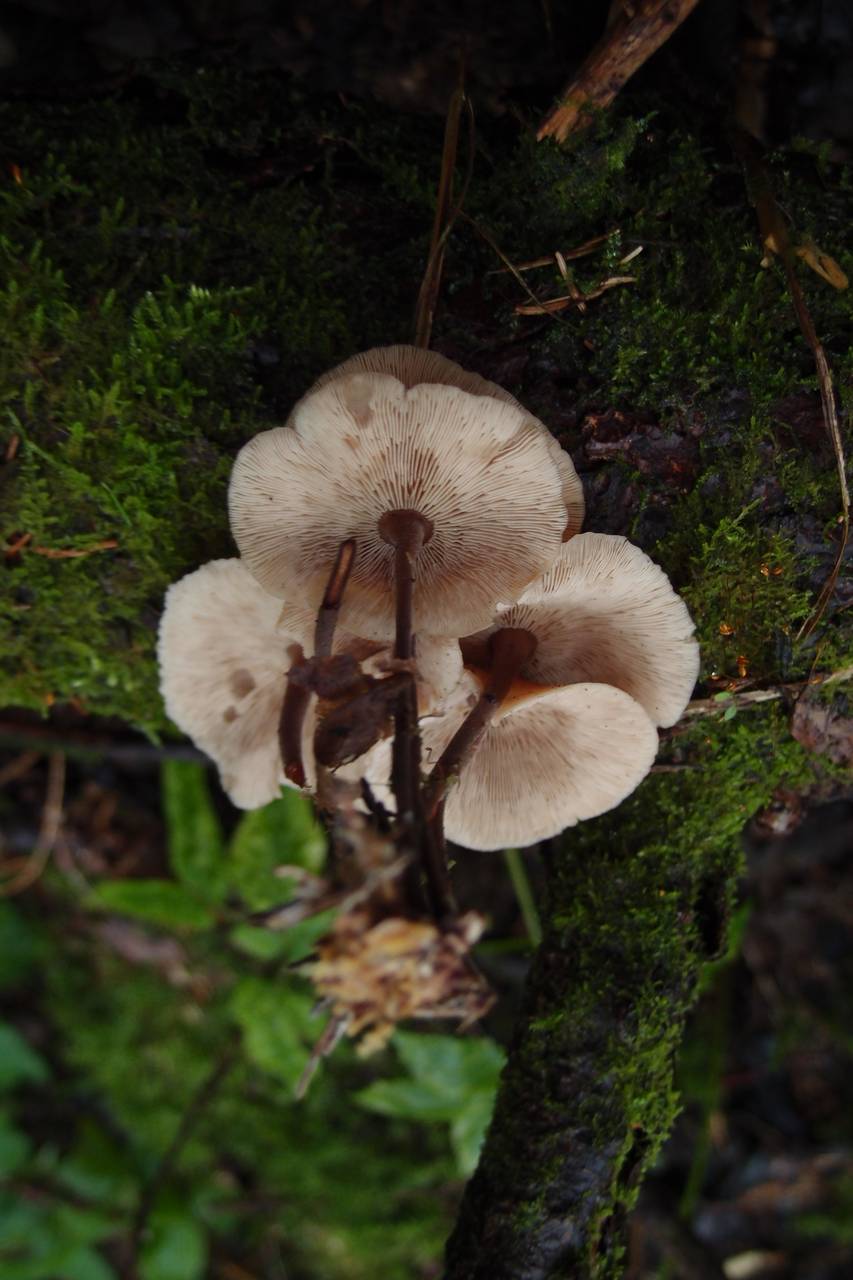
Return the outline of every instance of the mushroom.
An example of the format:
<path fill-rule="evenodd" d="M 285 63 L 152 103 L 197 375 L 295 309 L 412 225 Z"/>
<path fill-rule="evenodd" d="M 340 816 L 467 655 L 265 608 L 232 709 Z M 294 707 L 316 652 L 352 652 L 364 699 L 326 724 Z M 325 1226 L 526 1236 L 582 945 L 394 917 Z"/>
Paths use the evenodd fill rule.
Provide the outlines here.
<path fill-rule="evenodd" d="M 622 691 L 607 685 L 584 683 L 556 688 L 516 679 L 441 794 L 433 793 L 433 804 L 444 804 L 444 828 L 447 838 L 469 849 L 486 850 L 523 846 L 556 835 L 565 828 L 614 808 L 638 786 L 654 762 L 658 741 L 655 727 L 641 706 Z M 485 677 L 467 671 L 465 679 L 440 709 L 420 722 L 424 763 L 436 772 L 448 754 L 448 747 L 471 720 Z M 394 801 L 388 781 L 391 760 L 389 743 L 382 742 L 348 768 L 344 776 L 364 778 L 374 795 L 386 808 L 393 809 Z"/>
<path fill-rule="evenodd" d="M 520 402 L 501 386 L 461 367 L 458 363 L 432 350 L 408 345 L 393 345 L 369 350 L 352 356 L 342 364 L 322 375 L 307 392 L 308 396 L 336 379 L 354 373 L 384 373 L 395 377 L 408 389 L 423 383 L 453 386 L 476 395 L 492 397 L 525 412 Z M 562 538 L 567 540 L 578 532 L 582 526 L 585 508 L 582 483 L 568 454 L 558 444 L 545 425 L 531 415 L 527 415 L 531 424 L 543 434 L 560 475 L 567 519 Z M 292 425 L 292 416 L 285 425 Z"/>
<path fill-rule="evenodd" d="M 312 611 L 280 601 L 262 589 L 239 559 L 212 561 L 171 586 L 167 592 L 158 641 L 161 689 L 169 717 L 218 764 L 224 789 L 238 808 L 257 808 L 278 797 L 281 785 L 287 785 L 280 754 L 279 727 L 290 662 L 287 650 L 295 643 L 310 653 L 316 618 Z M 463 677 L 459 643 L 446 637 L 419 637 L 415 668 L 418 708 L 423 715 L 449 696 Z M 338 631 L 334 652 L 352 655 L 367 675 L 378 678 L 395 669 L 388 646 Z M 307 715 L 301 734 L 302 750 L 309 785 L 313 785 L 313 737 L 317 716 Z"/>
<path fill-rule="evenodd" d="M 364 636 L 384 639 L 397 632 L 397 657 L 407 657 L 404 630 L 457 636 L 487 625 L 500 600 L 511 600 L 555 559 L 566 524 L 563 483 L 551 438 L 522 408 L 494 396 L 474 395 L 455 386 L 427 382 L 407 389 L 400 380 L 383 373 L 357 372 L 330 380 L 298 403 L 288 426 L 260 433 L 241 450 L 234 467 L 229 496 L 233 532 L 246 564 L 265 590 L 318 607 L 334 555 L 344 539 L 355 538 L 358 552 L 341 614 L 341 624 Z"/>
<path fill-rule="evenodd" d="M 520 676 L 546 685 L 568 685 L 581 682 L 609 684 L 625 691 L 641 704 L 655 724 L 669 727 L 679 719 L 692 693 L 698 673 L 699 653 L 689 612 L 660 567 L 622 536 L 585 532 L 564 545 L 551 569 L 526 588 L 516 604 L 501 610 L 491 628 L 461 642 L 469 664 L 484 665 L 484 643 L 499 631 L 508 628 L 528 630 L 536 639 L 536 652 L 519 667 Z"/>
<path fill-rule="evenodd" d="M 238 559 L 211 561 L 168 588 L 157 641 L 161 691 L 169 717 L 218 765 L 223 787 L 235 805 L 246 810 L 259 807 L 278 797 L 285 782 L 279 748 L 278 726 L 285 689 L 289 645 L 306 644 L 314 629 L 314 615 L 310 610 L 290 608 L 286 632 L 278 626 L 282 602 L 263 590 Z M 305 746 L 311 743 L 306 729 Z"/>
<path fill-rule="evenodd" d="M 558 834 L 562 830 L 615 807 L 638 786 L 650 769 L 657 750 L 657 731 L 642 707 L 627 694 L 611 686 L 597 683 L 579 683 L 560 688 L 527 686 L 498 709 L 446 796 L 444 812 L 446 837 L 470 849 L 489 850 L 528 845 Z M 424 725 L 424 756 L 437 755 L 451 725 L 436 719 Z"/>

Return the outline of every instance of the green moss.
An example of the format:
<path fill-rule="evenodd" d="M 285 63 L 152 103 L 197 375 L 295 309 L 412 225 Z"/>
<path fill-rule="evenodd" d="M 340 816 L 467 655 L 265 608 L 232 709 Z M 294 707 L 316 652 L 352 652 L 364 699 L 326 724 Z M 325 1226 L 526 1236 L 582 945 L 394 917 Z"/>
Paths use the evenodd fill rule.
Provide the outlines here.
<path fill-rule="evenodd" d="M 135 93 L 98 103 L 3 109 L 4 137 L 21 174 L 0 196 L 2 251 L 0 382 L 5 446 L 19 436 L 17 455 L 4 469 L 2 535 L 7 545 L 30 538 L 9 561 L 1 614 L 0 700 L 37 708 L 68 698 L 157 732 L 163 725 L 152 655 L 157 614 L 167 583 L 207 558 L 230 553 L 224 498 L 231 458 L 247 436 L 281 419 L 315 375 L 354 349 L 407 338 L 426 247 L 441 149 L 441 121 L 402 117 L 376 106 L 307 97 L 274 77 L 165 68 L 143 81 Z M 634 477 L 640 504 L 666 502 L 672 530 L 654 551 L 685 589 L 699 621 L 708 668 L 733 675 L 739 655 L 758 679 L 807 668 L 812 654 L 789 655 L 789 634 L 804 614 L 809 563 L 797 549 L 790 523 L 806 513 L 830 532 L 839 506 L 833 468 L 778 423 L 778 399 L 816 383 L 777 267 L 761 268 L 754 221 L 737 165 L 719 139 L 650 105 L 645 113 L 605 116 L 567 148 L 537 144 L 510 122 L 483 122 L 467 205 L 474 222 L 459 222 L 450 243 L 436 339 L 463 359 L 529 333 L 529 359 L 559 368 L 559 380 L 515 387 L 546 421 L 614 404 L 692 429 L 699 439 L 700 477 L 690 492 L 664 492 L 657 476 Z M 498 263 L 483 231 L 515 262 L 610 235 L 601 249 L 570 264 L 582 290 L 615 273 L 636 280 L 542 326 L 513 311 L 524 296 L 512 276 L 488 274 Z M 840 237 L 850 180 L 803 151 L 778 158 L 773 177 L 797 235 L 809 235 L 853 271 Z M 803 269 L 807 296 L 845 395 L 851 381 L 851 300 Z M 782 490 L 782 507 L 769 519 L 755 492 L 770 475 Z M 566 288 L 554 269 L 525 277 L 539 296 L 555 296 Z M 114 540 L 117 545 L 74 558 L 50 558 L 43 551 L 83 551 Z M 723 621 L 737 627 L 730 641 L 719 637 Z"/>

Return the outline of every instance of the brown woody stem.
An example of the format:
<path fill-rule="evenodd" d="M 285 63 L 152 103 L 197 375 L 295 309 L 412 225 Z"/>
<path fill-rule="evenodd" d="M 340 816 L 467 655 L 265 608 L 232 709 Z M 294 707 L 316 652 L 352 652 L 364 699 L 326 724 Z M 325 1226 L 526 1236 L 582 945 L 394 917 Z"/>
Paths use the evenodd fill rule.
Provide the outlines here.
<path fill-rule="evenodd" d="M 341 543 L 326 588 L 317 618 L 315 632 L 314 654 L 317 659 L 330 656 L 342 598 L 355 562 L 357 547 L 354 539 L 348 539 Z"/>
<path fill-rule="evenodd" d="M 432 824 L 440 815 L 448 782 L 458 773 L 480 741 L 494 715 L 504 700 L 524 664 L 532 657 L 537 645 L 536 637 L 522 628 L 505 628 L 494 633 L 489 642 L 490 656 L 490 669 L 488 682 L 478 701 L 440 756 L 429 778 L 426 789 L 426 811 Z"/>

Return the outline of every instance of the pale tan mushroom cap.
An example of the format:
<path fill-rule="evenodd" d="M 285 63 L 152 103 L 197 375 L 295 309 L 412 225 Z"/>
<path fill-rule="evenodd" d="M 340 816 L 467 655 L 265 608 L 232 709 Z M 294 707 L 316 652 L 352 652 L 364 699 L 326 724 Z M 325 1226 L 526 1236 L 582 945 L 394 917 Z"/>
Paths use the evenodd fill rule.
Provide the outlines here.
<path fill-rule="evenodd" d="M 490 725 L 474 753 L 448 792 L 445 810 L 445 829 L 448 839 L 471 849 L 486 850 L 523 846 L 557 835 L 560 831 L 615 807 L 637 787 L 651 768 L 657 749 L 657 731 L 641 706 L 621 690 L 603 684 L 583 683 L 541 692 L 520 703 Z M 432 752 L 445 743 L 430 744 Z"/>
<path fill-rule="evenodd" d="M 640 703 L 657 726 L 675 724 L 691 696 L 699 670 L 699 651 L 688 609 L 672 588 L 667 576 L 648 556 L 621 536 L 589 533 L 576 536 L 562 548 L 553 567 L 524 591 L 518 603 L 500 612 L 494 625 L 481 634 L 483 638 L 503 626 L 529 629 L 537 637 L 537 651 L 521 673 L 526 679 L 550 685 L 566 685 L 578 682 L 607 683 L 625 691 Z"/>
<path fill-rule="evenodd" d="M 492 397 L 525 412 L 519 401 L 501 386 L 465 369 L 454 361 L 433 351 L 408 345 L 394 345 L 374 349 L 352 356 L 342 364 L 322 375 L 308 391 L 308 395 L 335 380 L 353 373 L 373 372 L 387 374 L 397 379 L 408 389 L 423 383 L 454 386 L 475 395 Z M 582 526 L 585 510 L 583 487 L 569 455 L 561 448 L 543 423 L 527 413 L 530 423 L 546 437 L 551 455 L 560 474 L 566 511 L 566 524 L 563 536 L 565 540 L 575 535 Z M 285 425 L 292 425 L 292 416 Z"/>
<path fill-rule="evenodd" d="M 394 627 L 393 551 L 378 534 L 378 521 L 385 512 L 413 508 L 432 522 L 434 532 L 417 558 L 413 619 L 415 632 L 460 636 L 487 624 L 500 600 L 516 600 L 525 586 L 552 563 L 559 549 L 566 518 L 560 476 L 547 442 L 522 410 L 491 397 L 476 396 L 455 387 L 423 383 L 407 391 L 399 381 L 383 374 L 355 374 L 333 380 L 298 404 L 290 426 L 260 433 L 240 451 L 233 470 L 229 496 L 232 528 L 246 565 L 267 591 L 318 606 L 341 541 L 354 537 L 359 548 L 341 612 L 341 625 L 361 635 L 387 639 Z"/>
<path fill-rule="evenodd" d="M 307 646 L 315 624 L 311 611 L 290 610 L 288 633 L 277 627 L 282 602 L 263 590 L 238 559 L 212 561 L 171 586 L 167 592 L 158 641 L 161 691 L 170 719 L 218 764 L 223 786 L 236 806 L 248 809 L 259 807 L 278 797 L 285 782 L 279 753 L 278 728 L 288 666 L 287 647 L 295 642 Z"/>

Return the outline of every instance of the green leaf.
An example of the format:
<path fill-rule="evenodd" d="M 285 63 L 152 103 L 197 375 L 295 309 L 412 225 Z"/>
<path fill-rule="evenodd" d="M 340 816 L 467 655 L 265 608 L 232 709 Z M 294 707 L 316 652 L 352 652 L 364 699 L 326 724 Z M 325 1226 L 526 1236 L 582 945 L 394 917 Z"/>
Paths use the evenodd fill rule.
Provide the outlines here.
<path fill-rule="evenodd" d="M 356 1101 L 366 1109 L 391 1117 L 423 1122 L 452 1121 L 456 1113 L 458 1102 L 439 1089 L 416 1081 L 404 1080 L 377 1081 L 355 1094 Z"/>
<path fill-rule="evenodd" d="M 87 900 L 95 906 L 126 915 L 169 929 L 199 929 L 211 926 L 216 918 L 212 907 L 200 902 L 183 886 L 171 881 L 155 879 L 119 880 L 103 882 L 93 889 Z"/>
<path fill-rule="evenodd" d="M 494 1091 L 483 1089 L 469 1096 L 463 1109 L 453 1120 L 451 1126 L 451 1141 L 459 1173 L 464 1177 L 469 1177 L 476 1167 L 482 1146 L 491 1118 L 494 1106 Z"/>
<path fill-rule="evenodd" d="M 12 1027 L 7 1024 L 0 1024 L 0 1089 L 8 1089 L 22 1083 L 41 1083 L 48 1079 L 49 1073 L 46 1065 L 41 1057 L 32 1049 L 24 1038 Z"/>
<path fill-rule="evenodd" d="M 241 950 L 259 960 L 266 961 L 277 959 L 294 964 L 306 958 L 314 950 L 315 942 L 328 931 L 335 916 L 335 909 L 323 911 L 282 931 L 244 924 L 236 926 L 230 934 L 230 942 Z"/>
<path fill-rule="evenodd" d="M 199 1280 L 205 1271 L 207 1258 L 207 1242 L 205 1232 L 193 1218 L 172 1212 L 166 1213 L 162 1212 L 152 1216 L 149 1239 L 142 1252 L 139 1269 L 141 1280 Z"/>
<path fill-rule="evenodd" d="M 499 1077 L 504 1061 L 503 1052 L 495 1042 L 485 1037 L 465 1038 L 451 1036 L 398 1032 L 394 1035 L 394 1045 L 412 1078 L 375 1082 L 356 1095 L 356 1101 L 367 1109 L 389 1116 L 427 1123 L 445 1122 L 450 1124 L 450 1137 L 459 1173 L 467 1177 L 475 1167 L 492 1112 Z"/>
<path fill-rule="evenodd" d="M 217 903 L 223 900 L 227 887 L 227 872 L 223 836 L 208 790 L 206 769 L 199 763 L 170 760 L 163 763 L 161 774 L 162 797 L 168 834 L 170 863 L 178 880 L 202 898 Z"/>
<path fill-rule="evenodd" d="M 399 1031 L 394 1035 L 394 1045 L 409 1073 L 419 1081 L 431 1084 L 440 1089 L 449 1097 L 457 1097 L 476 1088 L 495 1089 L 504 1061 L 503 1052 L 494 1041 L 486 1037 L 461 1038 L 457 1036 L 425 1034 Z"/>
<path fill-rule="evenodd" d="M 285 789 L 280 798 L 263 808 L 249 812 L 241 819 L 231 840 L 229 863 L 229 878 L 231 884 L 250 908 L 262 910 L 287 902 L 292 894 L 286 882 L 274 874 L 277 867 L 295 865 L 316 873 L 323 865 L 326 846 L 325 836 L 314 815 L 310 800 L 295 789 Z"/>
<path fill-rule="evenodd" d="M 254 1064 L 293 1087 L 297 1084 L 309 1060 L 308 1046 L 320 1038 L 324 1023 L 311 1015 L 312 1001 L 308 995 L 284 983 L 248 977 L 238 984 L 232 996 L 232 1013 L 243 1031 L 247 1055 Z"/>

